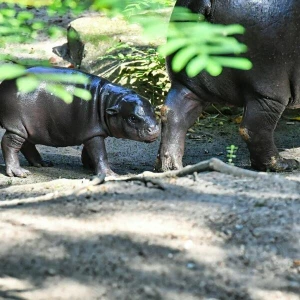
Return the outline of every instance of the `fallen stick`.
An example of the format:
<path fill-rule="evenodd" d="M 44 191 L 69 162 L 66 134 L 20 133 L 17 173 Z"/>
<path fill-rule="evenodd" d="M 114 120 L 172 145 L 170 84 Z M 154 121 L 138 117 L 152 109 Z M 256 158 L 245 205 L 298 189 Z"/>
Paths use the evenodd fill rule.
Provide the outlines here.
<path fill-rule="evenodd" d="M 200 172 L 209 171 L 216 171 L 221 173 L 240 177 L 244 177 L 257 178 L 262 177 L 264 178 L 269 175 L 266 173 L 247 170 L 227 164 L 216 158 L 211 158 L 211 159 L 197 163 L 198 164 L 190 165 L 185 167 L 180 170 L 169 171 L 161 173 L 157 173 L 146 171 L 140 174 L 128 176 L 129 175 L 121 176 L 113 176 L 105 177 L 104 175 L 99 177 L 95 176 L 88 184 L 76 190 L 73 194 L 78 195 L 88 188 L 98 185 L 104 184 L 105 182 L 120 181 L 130 182 L 131 181 L 136 181 L 143 182 L 146 187 L 148 183 L 152 183 L 153 187 L 163 190 L 167 189 L 166 185 L 159 179 L 169 178 L 182 177 L 192 174 L 196 174 Z"/>
<path fill-rule="evenodd" d="M 180 170 L 169 171 L 161 173 L 157 173 L 146 171 L 140 174 L 131 176 L 109 177 L 105 179 L 105 182 L 110 181 L 132 181 L 137 180 L 141 181 L 142 180 L 152 182 L 149 180 L 158 179 L 180 177 L 184 177 L 184 176 L 200 172 L 209 171 L 214 171 L 235 176 L 255 178 L 268 176 L 267 173 L 258 172 L 244 169 L 227 164 L 216 158 L 211 158 L 211 159 L 197 163 L 198 164 L 190 165 L 185 167 Z"/>
<path fill-rule="evenodd" d="M 206 171 L 214 171 L 235 176 L 255 178 L 262 177 L 264 178 L 269 175 L 266 173 L 247 170 L 227 164 L 216 158 L 211 158 L 211 159 L 197 163 L 198 164 L 190 165 L 185 167 L 180 170 L 169 171 L 161 173 L 157 173 L 146 171 L 140 174 L 128 176 L 129 175 L 121 176 L 113 176 L 105 177 L 105 175 L 98 176 L 94 176 L 88 183 L 79 188 L 75 190 L 63 192 L 60 196 L 66 196 L 73 195 L 78 196 L 83 193 L 91 187 L 103 184 L 106 182 L 121 181 L 129 182 L 132 181 L 136 181 L 143 182 L 147 186 L 148 182 L 152 184 L 154 188 L 157 188 L 163 190 L 167 189 L 166 185 L 160 179 L 168 178 L 183 177 L 188 175 Z"/>
<path fill-rule="evenodd" d="M 147 171 L 137 175 L 129 176 L 121 176 L 117 177 L 113 176 L 105 177 L 104 175 L 92 177 L 94 178 L 77 189 L 68 190 L 61 193 L 51 193 L 36 197 L 30 197 L 24 201 L 19 199 L 11 199 L 7 202 L 3 201 L 0 206 L 3 207 L 8 207 L 12 205 L 16 205 L 21 202 L 24 203 L 30 203 L 35 202 L 48 201 L 54 198 L 74 195 L 77 196 L 94 186 L 100 185 L 106 182 L 113 181 L 138 181 L 143 182 L 147 187 L 147 183 L 151 183 L 155 187 L 166 191 L 166 186 L 160 179 L 168 178 L 183 177 L 187 175 L 194 175 L 194 179 L 197 180 L 197 172 L 214 171 L 235 176 L 255 178 L 265 178 L 270 175 L 266 173 L 247 170 L 227 164 L 216 158 L 213 158 L 208 160 L 200 162 L 194 165 L 187 166 L 180 170 L 170 171 L 162 173 L 156 173 Z M 279 177 L 280 180 L 289 180 L 283 177 Z"/>

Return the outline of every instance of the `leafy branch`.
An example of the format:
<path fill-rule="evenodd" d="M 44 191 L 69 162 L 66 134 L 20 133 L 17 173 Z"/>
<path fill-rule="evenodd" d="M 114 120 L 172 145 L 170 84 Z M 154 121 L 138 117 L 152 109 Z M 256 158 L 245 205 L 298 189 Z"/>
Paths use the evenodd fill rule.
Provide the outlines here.
<path fill-rule="evenodd" d="M 54 14 L 63 14 L 71 10 L 75 14 L 91 9 L 108 12 L 112 14 L 120 13 L 134 22 L 138 22 L 145 29 L 145 33 L 155 38 L 167 36 L 167 43 L 158 48 L 159 56 L 155 50 L 155 54 L 147 53 L 147 57 L 139 56 L 137 50 L 132 58 L 133 64 L 129 63 L 129 56 L 120 59 L 131 75 L 132 80 L 144 80 L 150 73 L 144 68 L 151 67 L 160 85 L 165 76 L 160 72 L 162 60 L 161 56 L 172 56 L 172 67 L 175 72 L 185 70 L 191 78 L 205 70 L 213 76 L 219 75 L 224 67 L 230 67 L 248 71 L 252 66 L 251 62 L 246 58 L 239 56 L 247 51 L 246 45 L 239 43 L 235 36 L 244 33 L 244 28 L 239 25 L 221 25 L 211 24 L 205 21 L 202 15 L 192 13 L 184 8 L 175 8 L 169 26 L 165 18 L 154 12 L 159 8 L 169 7 L 175 1 L 167 0 L 153 0 L 149 1 L 143 0 L 97 0 L 83 1 L 67 0 L 63 1 L 59 0 L 4 0 L 6 8 L 0 8 L 0 46 L 4 47 L 7 42 L 21 43 L 33 41 L 40 31 L 46 31 L 51 36 L 56 36 L 59 31 L 57 27 L 48 28 L 43 22 L 35 19 L 33 14 L 25 9 L 28 5 L 37 7 L 42 6 L 46 7 L 49 15 Z M 26 85 L 28 79 L 27 91 L 30 86 L 33 90 L 37 85 L 37 79 L 22 75 L 21 87 Z M 14 67 L 10 66 L 9 78 L 17 78 L 25 69 Z M 22 65 L 28 64 L 33 65 L 42 63 L 31 61 L 20 61 Z M 4 61 L 8 57 L 0 56 L 0 61 Z M 23 7 L 23 11 L 18 11 L 15 7 Z M 16 57 L 9 60 L 17 61 Z M 67 101 L 71 98 L 63 97 Z"/>
<path fill-rule="evenodd" d="M 174 55 L 172 61 L 172 68 L 175 72 L 179 72 L 185 68 L 186 72 L 189 77 L 194 77 L 205 69 L 210 75 L 215 76 L 219 75 L 222 71 L 223 67 L 237 68 L 243 70 L 248 70 L 252 68 L 251 62 L 246 58 L 236 56 L 247 51 L 247 47 L 231 35 L 243 34 L 245 30 L 242 26 L 237 24 L 229 25 L 218 25 L 205 22 L 203 16 L 194 14 L 185 9 L 175 9 L 168 30 L 168 43 L 159 47 L 159 52 L 165 56 Z M 233 54 L 235 56 L 227 56 Z"/>

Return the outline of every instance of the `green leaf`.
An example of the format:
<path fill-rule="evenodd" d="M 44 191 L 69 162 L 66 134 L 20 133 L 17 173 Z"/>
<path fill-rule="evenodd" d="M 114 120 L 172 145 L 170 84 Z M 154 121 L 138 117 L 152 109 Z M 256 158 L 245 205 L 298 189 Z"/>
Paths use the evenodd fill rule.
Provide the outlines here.
<path fill-rule="evenodd" d="M 37 30 L 39 30 L 44 29 L 45 25 L 44 23 L 39 21 L 40 22 L 34 22 L 32 25 L 32 29 Z"/>
<path fill-rule="evenodd" d="M 178 38 L 180 39 L 173 39 L 169 41 L 165 44 L 159 47 L 158 50 L 159 54 L 163 56 L 167 56 L 172 54 L 177 51 L 181 48 L 185 46 L 187 42 L 186 39 Z"/>
<path fill-rule="evenodd" d="M 6 17 L 14 17 L 16 12 L 15 11 L 14 9 L 6 8 L 8 9 L 2 8 L 1 11 L 1 15 L 5 16 Z"/>
<path fill-rule="evenodd" d="M 17 79 L 16 83 L 19 91 L 24 93 L 28 93 L 31 92 L 37 88 L 40 82 L 38 79 L 33 76 L 25 76 L 27 77 L 22 77 Z"/>
<path fill-rule="evenodd" d="M 68 104 L 72 103 L 73 99 L 73 95 L 70 94 L 62 85 L 56 84 L 47 84 L 45 87 L 46 90 L 54 95 L 58 97 Z"/>
<path fill-rule="evenodd" d="M 62 36 L 62 29 L 57 26 L 50 26 L 48 30 L 48 32 L 51 38 L 56 39 L 54 38 L 58 38 Z"/>
<path fill-rule="evenodd" d="M 185 67 L 190 60 L 199 52 L 197 46 L 189 46 L 187 47 L 182 49 L 177 52 L 172 60 L 172 67 L 173 71 L 178 72 L 185 68 Z"/>
<path fill-rule="evenodd" d="M 26 72 L 26 68 L 22 66 L 15 64 L 3 64 L 1 65 L 0 66 L 0 80 L 11 79 L 13 79 L 21 76 L 25 74 Z"/>
<path fill-rule="evenodd" d="M 200 55 L 196 57 L 189 62 L 186 68 L 186 72 L 189 77 L 194 77 L 199 74 L 202 70 L 204 70 L 207 64 L 208 60 L 208 56 L 206 55 Z"/>
<path fill-rule="evenodd" d="M 192 13 L 188 8 L 178 6 L 174 8 L 170 21 L 172 22 L 177 21 L 195 21 L 204 20 L 204 16 L 199 14 Z"/>
<path fill-rule="evenodd" d="M 247 58 L 237 57 L 229 57 L 215 56 L 210 57 L 216 62 L 225 67 L 235 68 L 243 70 L 249 70 L 252 68 L 252 64 Z"/>
<path fill-rule="evenodd" d="M 33 19 L 34 15 L 32 13 L 25 11 L 21 11 L 17 16 L 18 19 L 23 21 L 25 20 L 29 20 Z"/>
<path fill-rule="evenodd" d="M 213 76 L 217 76 L 221 74 L 222 70 L 222 66 L 217 62 L 212 59 L 214 58 L 210 58 L 208 61 L 206 68 L 206 70 L 209 74 Z"/>
<path fill-rule="evenodd" d="M 45 73 L 40 73 L 35 75 L 39 78 L 39 79 L 44 80 L 55 82 L 79 84 L 88 84 L 90 81 L 89 77 L 87 75 L 83 74 L 77 74 L 74 72 L 74 73 L 69 74 L 65 74 Z"/>
<path fill-rule="evenodd" d="M 230 25 L 224 26 L 223 33 L 224 35 L 228 35 L 243 34 L 245 33 L 245 29 L 242 25 L 236 24 L 232 24 Z"/>
<path fill-rule="evenodd" d="M 88 101 L 92 99 L 92 95 L 91 95 L 90 91 L 83 89 L 79 88 L 75 88 L 73 92 L 74 95 L 86 101 Z"/>

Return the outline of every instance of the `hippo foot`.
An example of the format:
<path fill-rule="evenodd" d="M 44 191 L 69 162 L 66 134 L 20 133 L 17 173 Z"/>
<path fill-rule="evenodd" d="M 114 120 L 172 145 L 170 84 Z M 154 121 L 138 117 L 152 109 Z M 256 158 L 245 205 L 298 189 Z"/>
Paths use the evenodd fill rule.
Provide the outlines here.
<path fill-rule="evenodd" d="M 117 178 L 121 176 L 120 175 L 113 172 L 114 173 L 106 174 L 106 179 L 112 179 L 112 180 Z"/>
<path fill-rule="evenodd" d="M 170 156 L 166 156 L 166 155 L 161 159 L 160 155 L 158 155 L 155 165 L 154 170 L 158 172 L 164 172 L 172 170 L 177 170 L 182 169 L 182 162 L 178 162 L 180 161 Z"/>
<path fill-rule="evenodd" d="M 299 169 L 300 165 L 300 162 L 294 159 L 286 159 L 279 156 L 277 157 L 273 157 L 271 158 L 271 162 L 265 165 L 261 165 L 257 164 L 254 162 L 252 162 L 252 167 L 260 171 L 282 172 L 288 172 L 297 169 Z"/>
<path fill-rule="evenodd" d="M 6 170 L 6 174 L 10 177 L 17 177 L 26 178 L 30 173 L 31 172 L 27 170 L 20 167 L 7 167 Z"/>
<path fill-rule="evenodd" d="M 34 162 L 30 164 L 34 167 L 40 168 L 41 167 L 53 167 L 53 163 L 50 161 L 43 161 L 39 162 Z"/>
<path fill-rule="evenodd" d="M 95 172 L 95 175 L 98 176 L 102 176 L 104 173 L 106 177 L 118 177 L 119 175 L 114 172 L 110 169 L 105 169 L 107 170 L 103 170 Z"/>

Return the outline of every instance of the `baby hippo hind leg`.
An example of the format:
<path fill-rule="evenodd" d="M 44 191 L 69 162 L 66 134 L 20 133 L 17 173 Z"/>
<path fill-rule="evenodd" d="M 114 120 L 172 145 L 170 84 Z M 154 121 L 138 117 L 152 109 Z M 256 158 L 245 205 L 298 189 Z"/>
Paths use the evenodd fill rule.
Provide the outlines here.
<path fill-rule="evenodd" d="M 44 161 L 41 156 L 37 149 L 36 149 L 35 145 L 27 141 L 25 141 L 22 146 L 21 149 L 21 151 L 22 153 L 30 164 L 31 165 L 35 167 L 49 167 L 53 166 L 53 163 L 49 161 Z"/>
<path fill-rule="evenodd" d="M 276 171 L 274 172 L 290 171 L 299 167 L 299 162 L 293 159 L 285 159 L 281 157 L 275 144 L 273 135 L 277 124 L 282 114 L 286 107 L 281 101 L 262 97 L 258 99 L 252 99 L 246 103 L 244 111 L 243 120 L 240 126 L 239 132 L 240 134 L 247 144 L 250 154 L 250 158 L 252 167 L 260 171 Z"/>
<path fill-rule="evenodd" d="M 1 145 L 4 159 L 6 166 L 6 174 L 11 177 L 15 176 L 18 177 L 27 177 L 27 175 L 31 173 L 27 170 L 20 167 L 18 153 L 22 147 L 22 146 L 25 141 L 25 139 L 15 134 L 8 131 L 6 131 L 2 139 Z"/>

